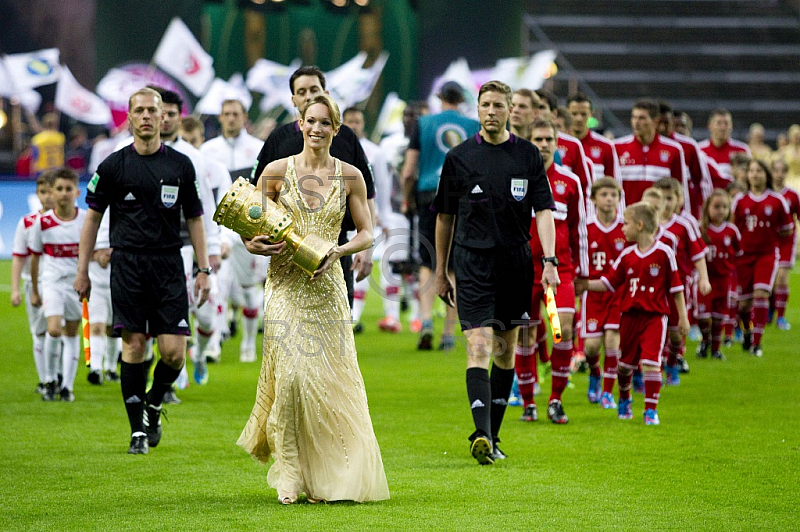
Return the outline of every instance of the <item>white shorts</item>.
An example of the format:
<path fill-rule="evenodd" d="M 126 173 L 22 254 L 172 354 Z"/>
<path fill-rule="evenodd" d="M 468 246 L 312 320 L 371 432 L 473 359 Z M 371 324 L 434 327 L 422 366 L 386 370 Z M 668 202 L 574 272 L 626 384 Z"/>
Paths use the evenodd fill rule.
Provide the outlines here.
<path fill-rule="evenodd" d="M 88 303 L 89 319 L 89 323 L 104 323 L 107 325 L 113 325 L 113 312 L 111 300 L 110 279 L 110 266 L 102 269 L 99 264 L 93 261 L 89 267 L 89 275 L 92 287 Z"/>
<path fill-rule="evenodd" d="M 234 241 L 234 242 L 229 260 L 235 284 L 244 287 L 257 285 L 263 286 L 266 276 L 267 270 L 269 263 L 269 258 L 261 255 L 257 255 L 249 253 L 240 238 Z"/>
<path fill-rule="evenodd" d="M 80 321 L 82 316 L 82 306 L 77 294 L 73 287 L 74 277 L 66 277 L 53 282 L 43 283 L 41 292 L 45 319 L 54 316 L 61 316 L 67 321 Z"/>
<path fill-rule="evenodd" d="M 34 307 L 30 302 L 31 300 L 32 286 L 30 282 L 25 282 L 23 290 L 24 294 L 25 306 L 29 325 L 29 329 L 32 336 L 43 336 L 46 332 L 46 319 L 44 315 L 44 306 Z"/>

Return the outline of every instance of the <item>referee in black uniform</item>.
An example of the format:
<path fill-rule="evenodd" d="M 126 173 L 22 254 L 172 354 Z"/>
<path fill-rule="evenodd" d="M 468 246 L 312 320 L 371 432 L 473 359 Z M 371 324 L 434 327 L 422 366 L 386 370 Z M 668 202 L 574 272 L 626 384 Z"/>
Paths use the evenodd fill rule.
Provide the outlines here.
<path fill-rule="evenodd" d="M 501 81 L 489 81 L 481 87 L 478 97 L 478 110 L 481 129 L 478 134 L 452 149 L 446 157 L 434 206 L 437 212 L 436 239 L 437 264 L 436 279 L 437 293 L 450 305 L 454 304 L 454 286 L 446 267 L 452 242 L 458 299 L 459 320 L 467 340 L 467 388 L 475 429 L 470 438 L 472 455 L 480 464 L 490 464 L 506 456 L 497 448 L 498 436 L 514 377 L 514 348 L 517 342 L 518 327 L 528 320 L 534 271 L 529 244 L 532 211 L 536 212 L 536 226 L 547 258 L 555 256 L 555 232 L 552 213 L 555 206 L 540 153 L 530 142 L 510 134 L 506 129 L 512 94 L 511 89 Z M 555 287 L 560 283 L 553 263 L 545 262 L 541 281 Z M 490 378 L 488 370 L 490 360 L 494 363 Z"/>
<path fill-rule="evenodd" d="M 114 330 L 122 336 L 121 388 L 131 428 L 130 454 L 146 454 L 159 443 L 161 432 L 160 418 L 162 398 L 179 374 L 185 360 L 186 338 L 189 334 L 188 298 L 180 249 L 183 244 L 180 234 L 181 218 L 183 214 L 199 268 L 193 289 L 201 306 L 208 299 L 210 271 L 198 184 L 190 158 L 161 143 L 162 100 L 158 92 L 148 87 L 133 94 L 129 101 L 128 120 L 134 136 L 133 144 L 117 151 L 101 163 L 87 187 L 88 212 L 80 240 L 78 270 L 74 287 L 82 299 L 90 297 L 91 286 L 88 269 L 103 212 L 110 206 L 110 241 L 113 251 L 111 263 L 111 290 Z M 160 358 L 155 368 L 151 390 L 145 395 L 146 382 L 145 355 L 147 334 L 158 339 Z"/>
<path fill-rule="evenodd" d="M 251 182 L 256 185 L 267 164 L 276 160 L 298 154 L 303 150 L 304 140 L 297 121 L 276 128 L 265 141 L 251 176 Z M 368 204 L 374 225 L 375 211 L 374 202 L 375 190 L 371 168 L 358 138 L 348 126 L 341 125 L 339 133 L 334 137 L 330 150 L 331 155 L 358 168 L 362 173 L 367 189 Z M 313 66 L 304 66 L 294 72 L 290 78 L 293 105 L 299 110 L 312 98 L 319 94 L 326 93 L 324 73 L 318 68 Z M 354 289 L 352 270 L 357 270 L 357 281 L 370 275 L 372 268 L 371 248 L 350 256 L 344 256 L 340 259 L 343 269 L 351 310 L 353 305 Z M 347 241 L 347 232 L 356 229 L 347 205 L 338 244 L 343 246 Z"/>

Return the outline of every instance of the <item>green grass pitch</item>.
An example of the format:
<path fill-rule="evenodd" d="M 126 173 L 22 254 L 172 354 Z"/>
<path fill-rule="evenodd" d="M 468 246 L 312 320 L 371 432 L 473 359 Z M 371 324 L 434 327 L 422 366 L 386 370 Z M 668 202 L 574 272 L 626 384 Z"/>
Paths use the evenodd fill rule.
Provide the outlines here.
<path fill-rule="evenodd" d="M 281 506 L 266 484 L 266 470 L 234 444 L 251 411 L 260 364 L 238 363 L 238 337 L 225 344 L 221 363 L 211 366 L 208 386 L 193 385 L 179 394 L 184 404 L 170 407 L 162 443 L 147 456 L 127 456 L 128 427 L 118 383 L 90 386 L 82 366 L 76 381 L 76 403 L 44 403 L 34 391 L 36 380 L 24 309 L 8 305 L 9 261 L 0 263 L 4 302 L 0 307 L 0 335 L 3 339 L 0 402 L 3 441 L 0 445 L 0 530 L 385 530 L 797 530 L 800 476 L 800 276 L 793 272 L 789 319 L 796 327 L 790 332 L 767 328 L 762 359 L 752 358 L 736 346 L 726 350 L 728 361 L 696 360 L 692 341 L 687 350 L 691 371 L 678 387 L 663 388 L 659 408 L 662 426 L 646 428 L 642 422 L 642 395 L 635 396 L 633 421 L 624 422 L 586 400 L 587 374 L 576 374 L 563 399 L 569 425 L 518 422 L 521 408 L 510 408 L 501 434 L 508 459 L 492 467 L 480 467 L 469 455 L 467 438 L 472 426 L 465 388 L 465 353 L 462 345 L 451 353 L 415 351 L 416 335 L 380 333 L 375 324 L 382 314 L 380 297 L 371 293 L 363 319 L 365 331 L 356 339 L 375 429 L 382 451 L 392 499 L 379 503 Z"/>

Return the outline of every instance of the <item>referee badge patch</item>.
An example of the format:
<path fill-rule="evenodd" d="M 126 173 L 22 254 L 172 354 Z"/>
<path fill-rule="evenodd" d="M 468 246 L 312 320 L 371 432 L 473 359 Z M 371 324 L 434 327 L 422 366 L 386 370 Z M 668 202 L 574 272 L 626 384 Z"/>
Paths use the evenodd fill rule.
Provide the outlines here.
<path fill-rule="evenodd" d="M 179 186 L 162 185 L 161 190 L 161 199 L 162 203 L 165 207 L 170 208 L 176 204 L 178 197 Z"/>
<path fill-rule="evenodd" d="M 525 196 L 527 192 L 528 185 L 528 181 L 525 179 L 511 179 L 511 193 L 513 198 L 517 201 L 521 201 Z"/>
<path fill-rule="evenodd" d="M 94 193 L 96 190 L 96 188 L 100 178 L 99 173 L 95 172 L 87 186 L 87 188 L 90 192 Z"/>

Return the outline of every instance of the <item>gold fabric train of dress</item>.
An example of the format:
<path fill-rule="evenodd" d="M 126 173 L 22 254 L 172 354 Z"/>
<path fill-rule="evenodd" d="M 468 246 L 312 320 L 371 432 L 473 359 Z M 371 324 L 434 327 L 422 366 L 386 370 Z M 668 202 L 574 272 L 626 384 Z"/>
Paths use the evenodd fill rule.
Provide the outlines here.
<path fill-rule="evenodd" d="M 323 277 L 315 281 L 292 263 L 290 252 L 285 252 L 271 259 L 265 286 L 265 304 L 263 357 L 255 404 L 250 417 L 237 443 L 259 461 L 266 463 L 272 455 L 274 461 L 267 475 L 268 484 L 280 494 L 305 494 L 310 498 L 329 501 L 348 500 L 361 502 L 389 499 L 389 493 L 379 448 L 370 418 L 364 384 L 358 365 L 347 297 L 341 266 L 338 260 Z M 313 232 L 333 242 L 337 241 L 344 213 L 344 183 L 340 178 L 332 184 L 326 198 L 317 209 L 309 209 L 299 190 L 293 156 L 289 160 L 280 198 L 291 211 L 300 234 Z M 341 162 L 336 159 L 336 177 L 341 178 Z"/>

